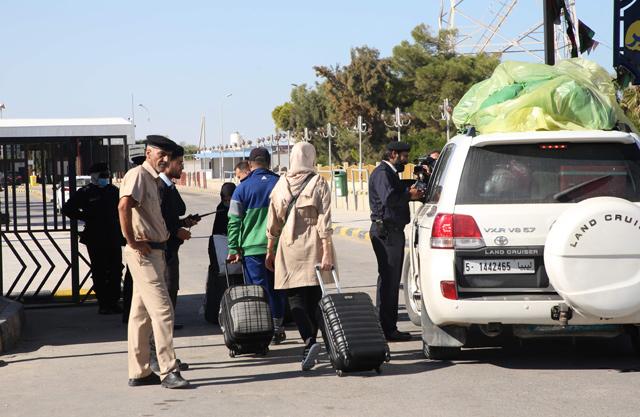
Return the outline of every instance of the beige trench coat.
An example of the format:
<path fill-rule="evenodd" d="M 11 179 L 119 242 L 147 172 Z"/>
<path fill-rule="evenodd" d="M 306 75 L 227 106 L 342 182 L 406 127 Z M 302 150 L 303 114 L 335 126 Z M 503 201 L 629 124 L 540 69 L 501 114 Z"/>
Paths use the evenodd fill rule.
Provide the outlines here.
<path fill-rule="evenodd" d="M 329 187 L 325 179 L 317 174 L 304 188 L 286 222 L 284 220 L 288 203 L 293 198 L 286 177 L 282 176 L 271 193 L 267 222 L 267 236 L 278 241 L 275 259 L 275 289 L 285 289 L 318 285 L 314 267 L 322 262 L 322 244 L 321 239 L 329 237 L 333 234 L 331 215 L 331 195 Z M 323 273 L 323 282 L 331 282 L 330 273 Z M 334 251 L 334 264 L 336 259 Z"/>

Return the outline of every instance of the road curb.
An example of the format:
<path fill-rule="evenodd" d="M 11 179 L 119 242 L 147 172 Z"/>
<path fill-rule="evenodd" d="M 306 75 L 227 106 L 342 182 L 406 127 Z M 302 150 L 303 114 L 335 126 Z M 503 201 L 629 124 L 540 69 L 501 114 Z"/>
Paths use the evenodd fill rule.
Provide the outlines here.
<path fill-rule="evenodd" d="M 25 319 L 24 308 L 22 304 L 2 297 L 0 297 L 0 354 L 4 353 L 15 346 L 19 339 L 24 325 Z"/>
<path fill-rule="evenodd" d="M 366 229 L 350 227 L 340 226 L 333 224 L 334 234 L 344 237 L 349 237 L 355 239 L 369 241 L 370 239 L 369 231 Z"/>
<path fill-rule="evenodd" d="M 356 239 L 362 241 L 370 241 L 370 234 L 367 229 L 357 228 L 352 227 L 340 226 L 334 224 L 333 227 L 334 231 L 334 235 L 345 237 L 352 239 Z M 409 242 L 408 237 L 405 241 L 405 249 L 409 247 Z"/>

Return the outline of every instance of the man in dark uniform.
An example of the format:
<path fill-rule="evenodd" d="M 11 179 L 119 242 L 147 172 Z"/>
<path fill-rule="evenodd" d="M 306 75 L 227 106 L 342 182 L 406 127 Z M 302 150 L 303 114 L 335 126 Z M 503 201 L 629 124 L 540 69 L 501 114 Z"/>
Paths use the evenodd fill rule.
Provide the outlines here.
<path fill-rule="evenodd" d="M 370 233 L 371 242 L 378 262 L 377 303 L 380 321 L 387 340 L 392 341 L 406 341 L 411 339 L 411 334 L 403 332 L 397 330 L 399 288 L 401 277 L 405 243 L 404 228 L 410 221 L 409 201 L 422 199 L 424 192 L 413 187 L 408 188 L 402 184 L 399 177 L 408 161 L 410 145 L 403 142 L 392 142 L 388 145 L 382 161 L 372 172 L 369 182 L 369 198 L 372 223 Z"/>
<path fill-rule="evenodd" d="M 191 233 L 184 227 L 191 227 L 199 222 L 191 217 L 180 219 L 186 212 L 186 206 L 172 180 L 180 178 L 184 167 L 184 147 L 177 145 L 170 157 L 164 172 L 159 173 L 160 183 L 159 188 L 162 216 L 170 235 L 165 252 L 166 268 L 166 283 L 171 303 L 175 312 L 179 287 L 179 263 L 178 250 L 184 241 L 190 239 Z M 150 338 L 150 368 L 155 372 L 159 372 L 159 366 L 154 339 Z M 178 367 L 181 371 L 189 369 L 189 365 L 177 359 Z M 182 329 L 183 325 L 174 322 L 174 330 Z"/>
<path fill-rule="evenodd" d="M 98 163 L 90 166 L 91 183 L 77 190 L 65 203 L 62 208 L 62 213 L 67 217 L 85 222 L 85 226 L 81 234 L 80 242 L 86 245 L 90 259 L 94 291 L 98 300 L 100 314 L 117 314 L 122 313 L 122 308 L 118 305 L 123 265 L 121 248 L 124 242 L 121 232 L 118 214 L 118 207 L 119 193 L 117 188 L 110 183 L 110 175 L 106 163 Z"/>
<path fill-rule="evenodd" d="M 168 165 L 164 172 L 158 175 L 162 180 L 161 193 L 160 191 L 162 214 L 170 234 L 170 238 L 167 242 L 166 258 L 167 266 L 167 283 L 170 297 L 175 310 L 177 299 L 177 295 L 179 288 L 179 264 L 178 251 L 183 242 L 191 238 L 191 233 L 184 227 L 191 227 L 198 223 L 193 217 L 189 217 L 180 219 L 186 212 L 186 206 L 172 180 L 180 178 L 184 167 L 184 148 L 178 145 L 175 151 L 173 152 Z"/>

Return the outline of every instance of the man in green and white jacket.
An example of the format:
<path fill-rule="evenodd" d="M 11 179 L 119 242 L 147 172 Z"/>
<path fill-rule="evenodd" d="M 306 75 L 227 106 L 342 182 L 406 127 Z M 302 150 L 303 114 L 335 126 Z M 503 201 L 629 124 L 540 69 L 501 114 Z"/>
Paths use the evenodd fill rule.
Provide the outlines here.
<path fill-rule="evenodd" d="M 233 263 L 242 261 L 247 283 L 261 285 L 267 292 L 273 317 L 275 332 L 273 343 L 279 343 L 286 339 L 283 323 L 286 296 L 285 291 L 274 290 L 274 274 L 265 267 L 267 248 L 266 226 L 270 194 L 279 179 L 278 175 L 268 169 L 270 161 L 270 154 L 266 148 L 255 148 L 250 152 L 249 161 L 251 172 L 237 187 L 232 196 L 228 215 L 229 219 L 228 228 L 229 261 Z"/>

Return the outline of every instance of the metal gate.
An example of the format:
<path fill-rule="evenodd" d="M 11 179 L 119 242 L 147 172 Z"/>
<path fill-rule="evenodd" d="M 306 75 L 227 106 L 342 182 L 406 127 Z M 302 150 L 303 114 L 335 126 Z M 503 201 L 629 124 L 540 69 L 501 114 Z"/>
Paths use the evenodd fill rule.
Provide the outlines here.
<path fill-rule="evenodd" d="M 91 269 L 84 246 L 78 244 L 78 222 L 60 214 L 60 207 L 76 189 L 83 184 L 77 178 L 92 162 L 105 161 L 111 166 L 111 139 L 93 138 L 52 138 L 48 139 L 22 139 L 13 143 L 0 140 L 0 186 L 0 261 L 0 295 L 29 304 L 71 303 L 83 303 L 91 294 Z"/>

